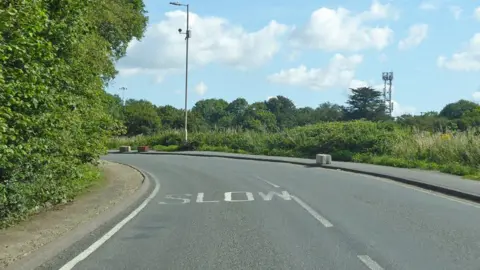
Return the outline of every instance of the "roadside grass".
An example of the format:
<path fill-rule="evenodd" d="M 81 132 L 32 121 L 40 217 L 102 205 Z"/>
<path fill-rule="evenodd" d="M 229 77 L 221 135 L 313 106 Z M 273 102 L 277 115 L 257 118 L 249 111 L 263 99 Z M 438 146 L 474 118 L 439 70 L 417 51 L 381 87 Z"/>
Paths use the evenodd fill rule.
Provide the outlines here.
<path fill-rule="evenodd" d="M 0 229 L 9 227 L 21 221 L 27 220 L 31 216 L 50 209 L 55 206 L 70 202 L 77 196 L 83 194 L 92 188 L 100 186 L 105 183 L 103 175 L 98 166 L 91 164 L 85 164 L 75 167 L 70 167 L 70 169 L 75 171 L 72 177 L 64 177 L 57 175 L 37 181 L 27 182 L 13 182 L 7 185 L 0 185 L 1 204 L 0 209 Z"/>
<path fill-rule="evenodd" d="M 333 122 L 295 128 L 281 132 L 275 133 L 229 130 L 221 130 L 190 133 L 188 146 L 183 144 L 183 133 L 179 130 L 166 130 L 151 136 L 137 136 L 129 138 L 113 138 L 108 145 L 110 149 L 117 148 L 121 145 L 129 145 L 135 148 L 140 145 L 149 145 L 158 151 L 183 151 L 187 150 L 208 151 L 307 158 L 314 158 L 317 153 L 331 153 L 333 160 L 359 162 L 407 168 L 417 168 L 442 172 L 462 176 L 466 178 L 480 180 L 480 129 L 473 129 L 465 132 L 433 133 L 404 129 L 390 123 L 377 123 L 365 121 L 352 121 L 350 122 Z"/>

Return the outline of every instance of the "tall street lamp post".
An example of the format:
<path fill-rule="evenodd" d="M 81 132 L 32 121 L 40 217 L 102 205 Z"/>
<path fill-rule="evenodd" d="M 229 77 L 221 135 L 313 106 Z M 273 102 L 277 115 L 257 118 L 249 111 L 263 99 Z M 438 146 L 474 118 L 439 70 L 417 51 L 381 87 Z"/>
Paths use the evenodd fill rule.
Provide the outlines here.
<path fill-rule="evenodd" d="M 189 44 L 189 40 L 191 36 L 191 32 L 189 28 L 189 4 L 184 4 L 177 2 L 170 2 L 171 5 L 180 6 L 185 6 L 187 10 L 186 27 L 186 31 L 183 31 L 180 27 L 178 30 L 179 34 L 183 34 L 187 36 L 185 37 L 186 43 L 186 57 L 185 78 L 185 143 L 188 142 L 188 131 L 187 127 L 188 123 L 188 113 L 187 109 L 188 91 L 188 66 Z"/>

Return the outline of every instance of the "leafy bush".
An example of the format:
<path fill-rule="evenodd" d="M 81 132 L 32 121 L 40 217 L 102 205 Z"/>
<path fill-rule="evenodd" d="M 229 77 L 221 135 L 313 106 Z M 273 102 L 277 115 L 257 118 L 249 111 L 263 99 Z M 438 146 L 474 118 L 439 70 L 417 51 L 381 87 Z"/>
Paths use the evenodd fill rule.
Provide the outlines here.
<path fill-rule="evenodd" d="M 177 151 L 179 150 L 179 146 L 177 145 L 170 145 L 166 146 L 162 145 L 157 145 L 152 148 L 157 151 L 161 151 L 168 152 Z"/>
<path fill-rule="evenodd" d="M 114 61 L 124 55 L 128 42 L 134 37 L 142 37 L 146 21 L 141 0 L 127 1 L 100 0 L 96 1 L 57 1 L 39 0 L 35 1 L 0 1 L 0 193 L 0 225 L 5 226 L 23 218 L 47 204 L 56 204 L 70 200 L 98 178 L 94 162 L 105 152 L 108 139 L 122 129 L 120 123 L 106 110 L 107 97 L 103 85 L 116 74 Z M 113 10 L 124 15 L 121 19 L 111 15 Z"/>
<path fill-rule="evenodd" d="M 314 158 L 317 153 L 330 153 L 334 160 L 364 162 L 401 167 L 430 169 L 460 175 L 466 175 L 473 179 L 480 174 L 480 137 L 477 130 L 470 130 L 465 132 L 447 133 L 439 133 L 417 132 L 389 123 L 362 121 L 353 121 L 349 122 L 331 122 L 295 128 L 276 133 L 228 130 L 193 133 L 189 135 L 189 143 L 196 146 L 196 150 L 244 153 L 279 156 Z M 175 141 L 179 147 L 178 150 L 191 150 L 182 146 L 182 131 L 167 130 L 150 137 L 138 137 L 117 139 L 112 139 L 110 145 L 117 146 L 121 144 L 134 145 L 151 141 L 162 142 Z"/>

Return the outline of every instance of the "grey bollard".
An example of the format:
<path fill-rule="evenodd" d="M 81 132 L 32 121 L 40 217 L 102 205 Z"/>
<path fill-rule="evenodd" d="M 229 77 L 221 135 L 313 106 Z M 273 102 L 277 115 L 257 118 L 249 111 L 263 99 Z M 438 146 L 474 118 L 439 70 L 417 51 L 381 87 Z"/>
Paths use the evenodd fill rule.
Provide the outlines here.
<path fill-rule="evenodd" d="M 120 153 L 130 152 L 131 151 L 131 147 L 129 146 L 121 146 L 119 150 Z"/>
<path fill-rule="evenodd" d="M 319 165 L 331 164 L 332 160 L 331 155 L 325 154 L 317 154 L 316 157 L 316 164 Z"/>

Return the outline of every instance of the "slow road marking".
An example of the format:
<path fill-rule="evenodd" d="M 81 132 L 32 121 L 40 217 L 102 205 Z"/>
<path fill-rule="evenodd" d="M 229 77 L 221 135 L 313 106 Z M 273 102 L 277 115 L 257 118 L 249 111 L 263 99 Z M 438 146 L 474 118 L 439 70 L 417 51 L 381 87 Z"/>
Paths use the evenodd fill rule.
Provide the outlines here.
<path fill-rule="evenodd" d="M 237 191 L 230 192 L 225 192 L 221 198 L 213 198 L 213 196 L 209 196 L 202 192 L 198 193 L 193 201 L 191 198 L 194 198 L 193 194 L 169 194 L 165 195 L 164 201 L 157 202 L 160 204 L 175 204 L 180 205 L 192 203 L 212 203 L 229 202 L 227 203 L 236 202 L 250 202 L 255 200 L 255 196 L 253 192 Z M 277 192 L 275 191 L 271 191 L 267 193 L 258 192 L 258 196 L 264 201 L 271 201 L 275 197 L 288 201 L 292 200 L 293 196 L 286 191 Z"/>

